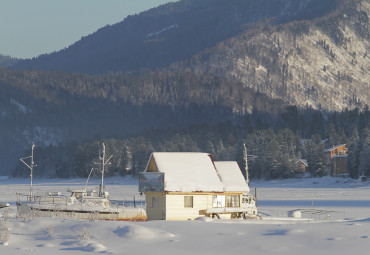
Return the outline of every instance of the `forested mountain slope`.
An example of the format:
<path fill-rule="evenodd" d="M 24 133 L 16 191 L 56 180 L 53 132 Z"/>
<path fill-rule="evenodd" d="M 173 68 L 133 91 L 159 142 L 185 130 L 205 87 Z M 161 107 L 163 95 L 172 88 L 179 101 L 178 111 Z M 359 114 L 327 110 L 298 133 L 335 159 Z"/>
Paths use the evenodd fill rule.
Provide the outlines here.
<path fill-rule="evenodd" d="M 95 137 L 120 137 L 130 134 L 139 135 L 129 141 L 112 139 L 112 144 L 130 144 L 132 153 L 136 153 L 134 174 L 140 170 L 151 150 L 205 150 L 232 160 L 237 156 L 238 144 L 244 139 L 252 139 L 256 143 L 248 145 L 258 151 L 259 142 L 275 149 L 269 154 L 277 156 L 269 164 L 255 165 L 256 177 L 258 172 L 286 162 L 292 162 L 307 153 L 298 147 L 301 139 L 314 137 L 321 152 L 320 138 L 329 138 L 334 127 L 338 138 L 329 140 L 342 143 L 352 137 L 351 146 L 358 148 L 356 156 L 368 153 L 369 144 L 359 144 L 355 134 L 361 132 L 360 137 L 368 137 L 369 110 L 365 105 L 370 103 L 369 75 L 370 71 L 369 49 L 369 0 L 191 0 L 173 2 L 131 17 L 115 25 L 105 27 L 61 51 L 17 63 L 12 70 L 0 69 L 0 162 L 5 168 L 17 162 L 20 154 L 34 141 L 39 146 L 60 145 L 54 153 L 73 151 L 66 158 L 73 160 L 79 147 L 76 143 L 63 147 L 69 141 L 91 140 Z M 293 133 L 275 142 L 268 137 L 274 137 L 274 132 L 286 127 Z M 276 153 L 286 139 L 296 139 L 286 152 Z M 72 165 L 68 161 L 62 170 L 56 170 L 57 166 L 47 166 L 54 171 L 53 176 L 57 176 Z M 334 111 L 343 111 L 340 120 L 332 120 L 330 128 L 327 118 L 337 119 Z M 354 166 L 354 177 L 367 163 L 361 167 Z M 121 148 L 120 153 L 130 153 L 129 149 Z M 116 171 L 122 171 L 126 166 L 121 164 Z M 202 135 L 196 134 L 198 128 L 203 130 Z M 273 178 L 285 175 L 281 171 Z M 142 131 L 147 135 L 141 140 Z M 354 109 L 350 114 L 346 108 Z M 187 146 L 178 145 L 185 141 Z M 159 143 L 157 137 L 163 135 Z M 285 169 L 293 169 L 293 164 Z M 226 135 L 220 140 L 221 133 Z"/>
<path fill-rule="evenodd" d="M 59 70 L 74 72 L 101 73 L 112 71 L 167 68 L 170 64 L 172 71 L 177 72 L 188 70 L 193 73 L 209 74 L 240 82 L 241 85 L 264 93 L 272 98 L 278 98 L 301 107 L 311 107 L 315 109 L 338 110 L 345 108 L 362 107 L 370 101 L 369 84 L 370 63 L 369 22 L 370 4 L 369 0 L 274 0 L 270 1 L 240 0 L 185 0 L 167 4 L 127 18 L 123 21 L 114 25 L 105 27 L 77 42 L 64 50 L 29 60 L 19 62 L 14 68 L 24 69 Z"/>
<path fill-rule="evenodd" d="M 72 72 L 97 73 L 103 73 L 108 71 L 129 70 L 144 68 L 156 68 L 166 66 L 171 63 L 190 58 L 191 56 L 224 40 L 232 37 L 245 30 L 245 26 L 260 21 L 266 21 L 266 24 L 278 24 L 294 20 L 311 19 L 327 14 L 338 5 L 339 0 L 226 0 L 181 0 L 181 1 L 169 3 L 142 13 L 128 17 L 121 22 L 114 25 L 101 28 L 96 32 L 83 38 L 74 44 L 60 51 L 49 54 L 42 55 L 36 58 L 18 63 L 14 68 L 23 69 L 56 70 Z"/>
<path fill-rule="evenodd" d="M 13 71 L 0 68 L 0 162 L 5 167 L 15 163 L 19 154 L 33 142 L 40 146 L 56 145 L 60 143 L 73 140 L 80 141 L 98 136 L 119 136 L 141 132 L 146 129 L 157 128 L 168 128 L 183 129 L 193 125 L 217 123 L 228 121 L 237 123 L 242 115 L 240 110 L 247 106 L 249 113 L 264 116 L 267 121 L 278 114 L 286 104 L 281 100 L 270 100 L 265 94 L 253 92 L 250 88 L 244 88 L 236 81 L 230 81 L 217 77 L 205 75 L 196 75 L 188 73 L 160 72 L 148 72 L 133 73 L 129 75 L 105 75 L 95 76 L 47 71 Z"/>
<path fill-rule="evenodd" d="M 138 135 L 110 138 L 98 138 L 85 142 L 67 142 L 57 146 L 37 147 L 35 153 L 35 159 L 38 165 L 35 177 L 69 177 L 74 176 L 87 177 L 98 157 L 101 144 L 105 143 L 108 154 L 113 155 L 110 166 L 106 170 L 106 175 L 136 175 L 145 169 L 148 159 L 153 151 L 165 151 L 169 152 L 188 151 L 193 152 L 197 151 L 211 153 L 214 160 L 236 160 L 244 171 L 245 162 L 243 156 L 243 143 L 247 145 L 249 158 L 249 173 L 251 178 L 263 178 L 270 179 L 294 177 L 297 173 L 301 175 L 298 168 L 299 159 L 306 159 L 308 163 L 308 168 L 307 172 L 314 176 L 327 175 L 325 149 L 337 144 L 346 144 L 349 149 L 349 155 L 347 161 L 348 172 L 352 178 L 357 178 L 361 174 L 370 175 L 370 112 L 367 107 L 361 111 L 357 109 L 338 113 L 328 113 L 324 116 L 320 111 L 314 110 L 299 111 L 294 106 L 285 109 L 275 120 L 275 125 L 268 123 L 262 126 L 257 122 L 263 122 L 260 116 L 246 116 L 243 122 L 235 123 L 229 122 L 195 125 L 185 129 L 153 129 L 142 132 Z M 28 170 L 20 161 L 11 173 L 15 176 L 28 176 Z M 96 168 L 92 175 L 101 175 Z M 29 149 L 24 155 L 31 154 Z"/>
<path fill-rule="evenodd" d="M 14 58 L 0 54 L 0 67 L 9 67 L 15 64 L 21 60 Z"/>
<path fill-rule="evenodd" d="M 265 93 L 272 98 L 282 98 L 290 103 L 304 108 L 311 107 L 316 109 L 335 110 L 339 111 L 346 107 L 350 108 L 362 107 L 370 102 L 370 58 L 369 54 L 370 46 L 369 22 L 370 10 L 370 0 L 362 1 L 342 1 L 342 5 L 329 15 L 310 21 L 305 20 L 270 26 L 262 22 L 259 27 L 252 28 L 231 39 L 221 42 L 215 47 L 202 52 L 189 60 L 172 65 L 174 69 L 181 69 L 188 68 L 197 73 L 205 73 L 224 76 L 229 79 L 241 81 L 243 85 Z"/>

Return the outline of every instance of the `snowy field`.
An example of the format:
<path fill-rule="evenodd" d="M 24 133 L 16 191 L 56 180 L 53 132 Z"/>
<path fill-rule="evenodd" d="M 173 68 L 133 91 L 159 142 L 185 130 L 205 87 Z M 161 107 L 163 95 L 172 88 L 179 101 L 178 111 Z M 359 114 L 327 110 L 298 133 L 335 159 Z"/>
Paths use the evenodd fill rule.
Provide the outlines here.
<path fill-rule="evenodd" d="M 21 219 L 16 217 L 16 192 L 29 192 L 28 180 L 22 179 L 8 180 L 0 180 L 0 203 L 7 202 L 11 204 L 9 218 L 6 219 L 6 209 L 0 209 L 0 222 L 3 230 L 5 225 L 9 230 L 8 242 L 4 244 L 0 240 L 0 255 L 35 254 L 41 255 L 58 254 L 93 254 L 97 253 L 114 254 L 188 254 L 299 254 L 370 254 L 370 183 L 363 183 L 334 178 L 293 179 L 269 182 L 261 181 L 251 182 L 251 189 L 257 188 L 258 209 L 263 217 L 257 220 L 212 220 L 204 217 L 194 221 L 171 222 L 161 221 L 139 222 L 86 221 L 57 218 L 41 218 Z M 137 181 L 133 179 L 106 179 L 106 188 L 110 193 L 112 199 L 123 200 L 143 200 L 138 193 Z M 34 182 L 34 192 L 58 191 L 65 192 L 69 188 L 82 188 L 85 184 L 85 180 L 36 180 Z M 288 217 L 288 211 L 301 209 L 302 219 Z M 92 180 L 90 187 L 98 184 L 99 180 Z"/>

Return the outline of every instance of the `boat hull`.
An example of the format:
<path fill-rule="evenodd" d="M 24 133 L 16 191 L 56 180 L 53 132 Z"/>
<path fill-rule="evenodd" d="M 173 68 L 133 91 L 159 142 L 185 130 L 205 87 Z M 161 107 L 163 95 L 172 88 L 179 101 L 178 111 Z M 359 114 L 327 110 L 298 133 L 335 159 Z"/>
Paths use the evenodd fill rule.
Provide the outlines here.
<path fill-rule="evenodd" d="M 147 221 L 147 216 L 145 210 L 141 208 L 129 207 L 125 207 L 117 209 L 107 210 L 98 210 L 94 211 L 74 208 L 73 209 L 63 208 L 57 208 L 43 207 L 36 204 L 28 203 L 17 203 L 17 210 L 20 215 L 29 215 L 32 217 L 54 217 L 67 218 L 87 220 L 97 220 L 120 221 Z"/>

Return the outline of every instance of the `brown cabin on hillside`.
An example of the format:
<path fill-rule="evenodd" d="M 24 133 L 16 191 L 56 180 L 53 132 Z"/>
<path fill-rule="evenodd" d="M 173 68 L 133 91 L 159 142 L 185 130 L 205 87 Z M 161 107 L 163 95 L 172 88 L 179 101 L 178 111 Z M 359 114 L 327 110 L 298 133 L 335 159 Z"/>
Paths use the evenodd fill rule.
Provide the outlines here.
<path fill-rule="evenodd" d="M 346 144 L 341 144 L 325 150 L 327 157 L 328 175 L 335 176 L 341 176 L 346 175 L 348 174 L 346 166 L 346 162 L 348 155 L 348 150 L 346 146 Z"/>
<path fill-rule="evenodd" d="M 299 159 L 297 163 L 298 167 L 297 171 L 295 175 L 298 177 L 302 177 L 306 172 L 308 167 L 308 163 L 306 159 Z"/>

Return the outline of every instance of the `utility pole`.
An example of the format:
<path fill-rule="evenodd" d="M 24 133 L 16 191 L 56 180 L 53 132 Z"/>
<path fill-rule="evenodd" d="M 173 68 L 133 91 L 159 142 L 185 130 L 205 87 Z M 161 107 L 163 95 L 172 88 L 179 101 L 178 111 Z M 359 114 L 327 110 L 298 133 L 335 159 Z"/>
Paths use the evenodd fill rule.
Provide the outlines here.
<path fill-rule="evenodd" d="M 245 143 L 243 143 L 244 150 L 243 153 L 244 151 L 243 155 L 244 153 L 245 166 L 246 178 L 246 182 L 249 188 L 249 177 L 248 168 L 247 155 L 247 151 Z"/>
<path fill-rule="evenodd" d="M 30 176 L 31 180 L 30 187 L 30 201 L 32 201 L 32 193 L 33 177 L 33 169 L 36 165 L 34 163 L 34 159 L 33 161 L 34 155 L 34 151 L 35 145 L 33 142 L 31 152 L 31 156 L 25 157 L 26 158 L 21 158 L 20 161 L 26 165 L 30 170 Z M 31 163 L 30 165 L 25 162 L 24 160 L 30 158 L 31 158 Z"/>

